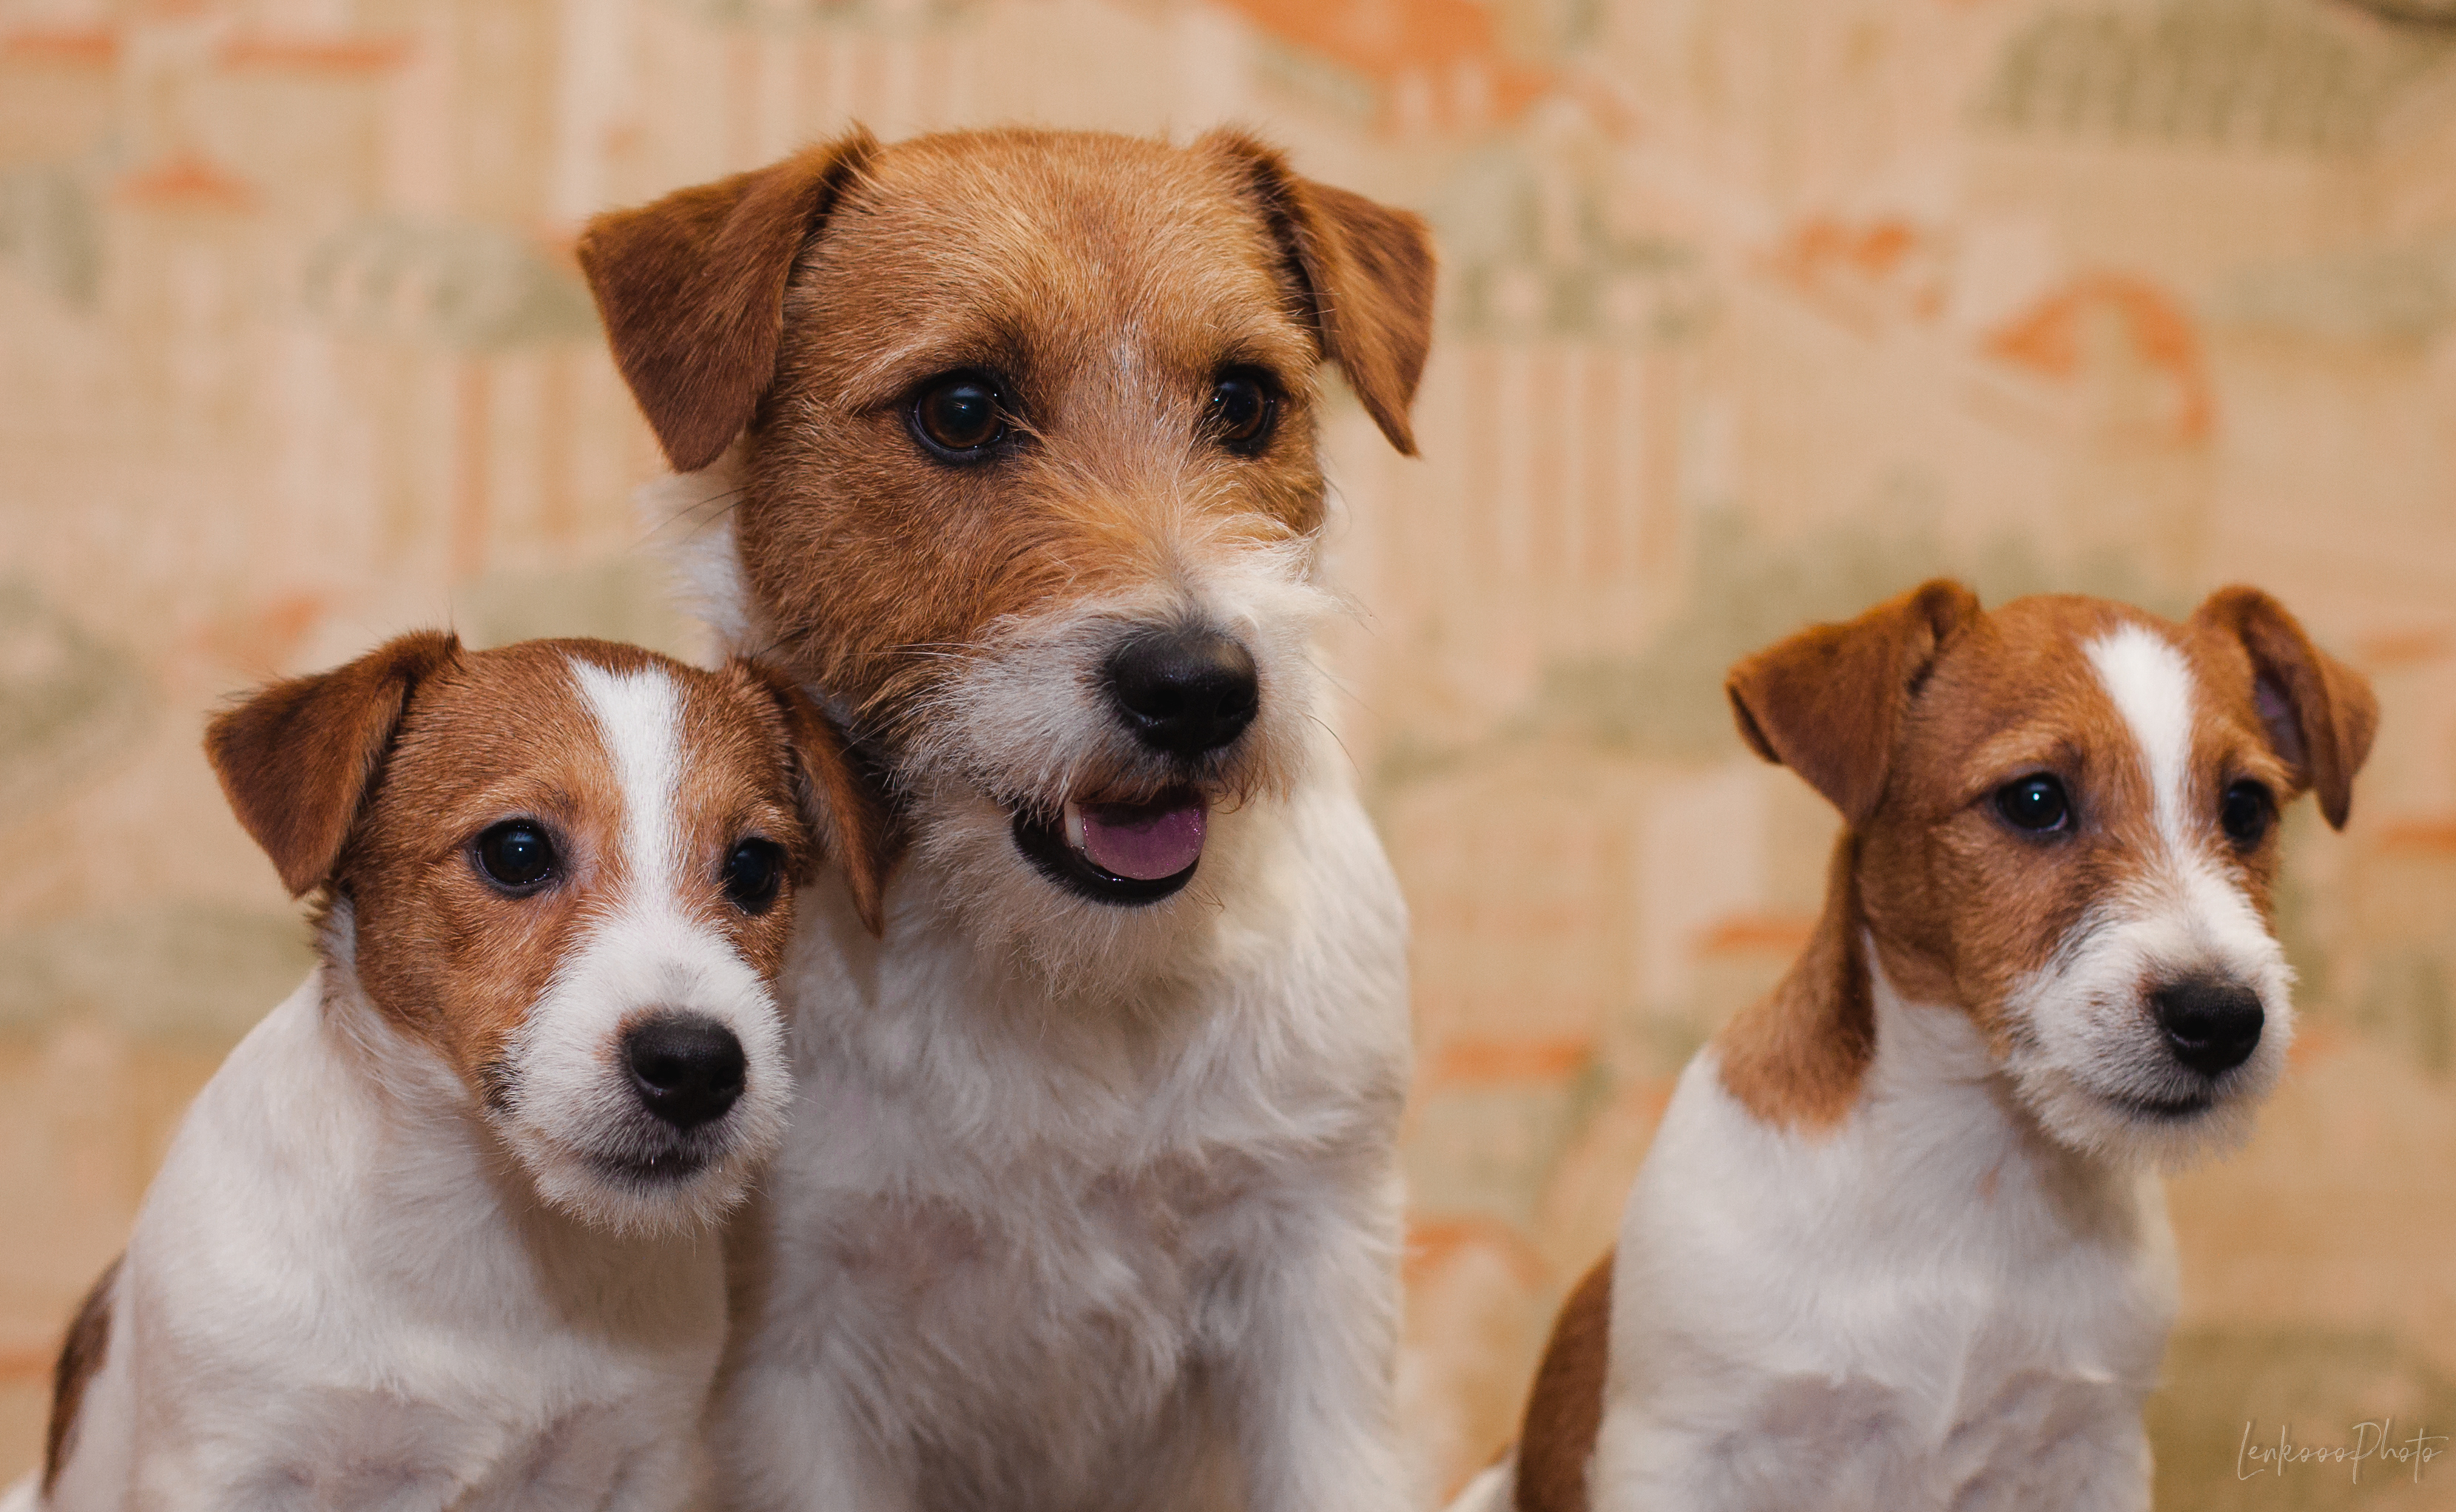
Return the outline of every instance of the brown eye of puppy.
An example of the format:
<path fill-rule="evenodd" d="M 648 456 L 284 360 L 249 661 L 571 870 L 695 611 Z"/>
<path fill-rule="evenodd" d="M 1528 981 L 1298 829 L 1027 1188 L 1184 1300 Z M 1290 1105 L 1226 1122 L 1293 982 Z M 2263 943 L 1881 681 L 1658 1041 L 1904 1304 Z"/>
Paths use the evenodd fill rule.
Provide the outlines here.
<path fill-rule="evenodd" d="M 755 915 L 765 912 L 774 903 L 780 890 L 783 873 L 783 852 L 774 843 L 755 837 L 743 840 L 729 852 L 721 880 L 728 899 L 745 913 Z"/>
<path fill-rule="evenodd" d="M 919 391 L 910 410 L 915 435 L 942 460 L 961 462 L 976 460 L 1008 432 L 1000 392 L 993 379 L 978 372 L 957 372 L 931 380 Z"/>
<path fill-rule="evenodd" d="M 554 877 L 557 859 L 552 842 L 541 826 L 530 820 L 517 819 L 499 823 L 482 831 L 472 844 L 473 859 L 483 877 L 500 890 L 519 897 L 536 891 Z"/>
<path fill-rule="evenodd" d="M 1250 456 L 1259 451 L 1269 439 L 1276 419 L 1277 402 L 1263 376 L 1251 370 L 1230 369 L 1216 379 L 1209 400 L 1207 421 L 1214 435 L 1232 452 Z"/>
<path fill-rule="evenodd" d="M 2001 815 L 2016 828 L 2036 834 L 2065 829 L 2070 818 L 2070 802 L 2062 783 L 2051 774 L 2037 773 L 2008 783 L 1995 792 L 1995 803 Z"/>
<path fill-rule="evenodd" d="M 2229 785 L 2221 797 L 2220 823 L 2229 839 L 2241 848 L 2248 848 L 2258 844 L 2266 834 L 2275 814 L 2274 802 L 2267 788 L 2257 781 L 2244 780 Z"/>

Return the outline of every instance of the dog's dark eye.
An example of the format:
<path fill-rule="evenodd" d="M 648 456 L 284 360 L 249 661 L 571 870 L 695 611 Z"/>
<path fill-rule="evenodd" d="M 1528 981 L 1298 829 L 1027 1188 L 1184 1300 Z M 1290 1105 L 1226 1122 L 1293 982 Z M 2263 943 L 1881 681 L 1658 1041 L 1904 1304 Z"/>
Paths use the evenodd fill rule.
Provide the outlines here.
<path fill-rule="evenodd" d="M 2220 822 L 2226 836 L 2239 847 L 2247 848 L 2258 844 L 2267 832 L 2275 813 L 2274 800 L 2266 787 L 2255 780 L 2237 781 L 2226 787 L 2221 798 Z"/>
<path fill-rule="evenodd" d="M 783 858 L 780 847 L 765 839 L 749 838 L 739 842 L 728 854 L 721 879 L 727 898 L 744 912 L 754 915 L 763 913 L 777 900 L 783 874 Z"/>
<path fill-rule="evenodd" d="M 973 461 L 1005 435 L 1007 427 L 999 392 L 993 380 L 978 373 L 956 373 L 932 380 L 915 397 L 911 411 L 912 424 L 923 441 L 945 460 Z"/>
<path fill-rule="evenodd" d="M 2062 783 L 2053 775 L 2040 773 L 2015 780 L 1996 790 L 1994 801 L 2000 814 L 2016 828 L 2031 832 L 2047 832 L 2066 828 L 2070 817 L 2069 800 Z"/>
<path fill-rule="evenodd" d="M 1277 401 L 1265 381 L 1257 374 L 1233 369 L 1216 379 L 1209 401 L 1207 422 L 1213 434 L 1232 451 L 1245 456 L 1258 453 L 1269 439 L 1276 417 Z"/>
<path fill-rule="evenodd" d="M 490 827 L 478 836 L 472 848 L 476 866 L 486 879 L 504 891 L 523 895 L 538 889 L 554 877 L 557 859 L 553 844 L 543 828 L 534 821 L 515 818 Z"/>

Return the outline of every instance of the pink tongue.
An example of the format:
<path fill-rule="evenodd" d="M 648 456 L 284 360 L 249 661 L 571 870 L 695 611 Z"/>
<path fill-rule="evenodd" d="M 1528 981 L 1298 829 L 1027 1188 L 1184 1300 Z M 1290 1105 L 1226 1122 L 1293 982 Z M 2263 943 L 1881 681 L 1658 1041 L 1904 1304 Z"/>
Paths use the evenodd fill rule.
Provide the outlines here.
<path fill-rule="evenodd" d="M 1134 880 L 1156 880 L 1183 872 L 1199 858 L 1206 837 L 1207 812 L 1199 803 L 1165 807 L 1116 805 L 1084 806 L 1081 809 L 1083 854 L 1095 865 L 1116 876 Z"/>

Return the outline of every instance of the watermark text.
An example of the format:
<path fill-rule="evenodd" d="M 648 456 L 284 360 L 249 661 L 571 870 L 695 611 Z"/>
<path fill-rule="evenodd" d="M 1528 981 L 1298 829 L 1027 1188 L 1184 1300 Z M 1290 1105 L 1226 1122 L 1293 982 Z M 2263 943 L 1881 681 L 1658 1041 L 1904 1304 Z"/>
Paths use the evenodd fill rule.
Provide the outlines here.
<path fill-rule="evenodd" d="M 2264 1435 L 2256 1440 L 2257 1423 L 2246 1420 L 2238 1452 L 2236 1474 L 2239 1481 L 2272 1474 L 2282 1478 L 2289 1466 L 2345 1465 L 2353 1482 L 2359 1484 L 2366 1465 L 2372 1468 L 2375 1480 L 2382 1470 L 2409 1474 L 2418 1484 L 2425 1466 L 2447 1451 L 2448 1436 L 2418 1427 L 2410 1437 L 2400 1438 L 2393 1418 L 2357 1423 L 2351 1429 L 2351 1441 L 2329 1444 L 2295 1442 L 2290 1424 L 2278 1427 L 2273 1444 Z"/>

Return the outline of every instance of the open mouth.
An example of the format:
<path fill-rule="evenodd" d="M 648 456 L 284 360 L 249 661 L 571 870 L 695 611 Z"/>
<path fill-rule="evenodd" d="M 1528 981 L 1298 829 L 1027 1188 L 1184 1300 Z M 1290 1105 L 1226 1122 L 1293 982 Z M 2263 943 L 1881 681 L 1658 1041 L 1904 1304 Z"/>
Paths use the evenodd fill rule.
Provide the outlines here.
<path fill-rule="evenodd" d="M 1046 877 L 1090 900 L 1117 905 L 1141 905 L 1160 901 L 1182 889 L 1197 868 L 1207 833 L 1207 801 L 1191 789 L 1175 789 L 1144 804 L 1066 802 L 1054 821 L 1017 811 L 1013 822 L 1016 847 Z"/>

